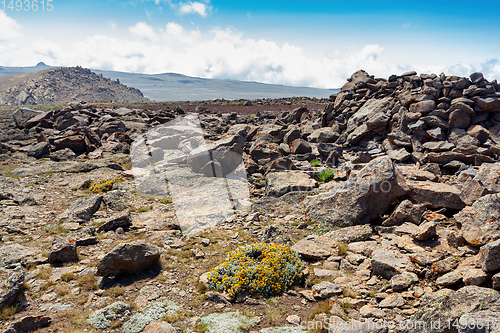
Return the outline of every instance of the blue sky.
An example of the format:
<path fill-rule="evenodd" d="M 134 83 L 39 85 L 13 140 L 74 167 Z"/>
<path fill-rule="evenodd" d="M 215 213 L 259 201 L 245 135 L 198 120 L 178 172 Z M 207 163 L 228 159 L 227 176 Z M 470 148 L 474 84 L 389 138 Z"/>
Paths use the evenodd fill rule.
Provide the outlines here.
<path fill-rule="evenodd" d="M 415 2 L 397 1 L 305 1 L 149 0 L 52 0 L 52 12 L 16 11 L 7 7 L 11 0 L 6 0 L 6 9 L 0 1 L 0 66 L 30 66 L 42 61 L 51 65 L 73 66 L 78 65 L 91 68 L 148 73 L 174 72 L 192 76 L 236 79 L 271 83 L 328 88 L 338 88 L 351 73 L 361 68 L 374 75 L 384 77 L 410 70 L 421 72 L 444 72 L 450 75 L 468 75 L 475 71 L 481 71 L 490 79 L 500 78 L 500 1 L 423 1 Z"/>

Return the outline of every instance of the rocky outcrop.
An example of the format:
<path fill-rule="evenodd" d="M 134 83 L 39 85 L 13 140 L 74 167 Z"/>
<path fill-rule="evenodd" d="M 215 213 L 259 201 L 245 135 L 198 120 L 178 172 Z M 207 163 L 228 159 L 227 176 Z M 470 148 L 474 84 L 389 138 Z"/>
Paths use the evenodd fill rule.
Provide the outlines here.
<path fill-rule="evenodd" d="M 61 104 L 75 100 L 98 101 L 105 101 L 138 102 L 147 100 L 139 90 L 124 85 L 96 74 L 87 69 L 79 67 L 63 67 L 45 70 L 32 74 L 32 78 L 28 80 L 22 74 L 9 77 L 11 82 L 15 82 L 4 91 L 0 91 L 0 106 L 33 105 Z"/>

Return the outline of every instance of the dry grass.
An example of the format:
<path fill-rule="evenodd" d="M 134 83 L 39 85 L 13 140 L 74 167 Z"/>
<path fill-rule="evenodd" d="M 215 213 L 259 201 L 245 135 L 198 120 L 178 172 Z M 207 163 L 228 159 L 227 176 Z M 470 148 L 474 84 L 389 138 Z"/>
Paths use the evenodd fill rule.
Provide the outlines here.
<path fill-rule="evenodd" d="M 114 286 L 104 291 L 103 296 L 108 296 L 114 298 L 121 296 L 126 292 L 125 288 L 121 286 Z"/>
<path fill-rule="evenodd" d="M 77 284 L 85 291 L 91 291 L 96 290 L 98 289 L 97 280 L 95 276 L 91 274 L 89 274 L 82 277 L 77 280 Z"/>

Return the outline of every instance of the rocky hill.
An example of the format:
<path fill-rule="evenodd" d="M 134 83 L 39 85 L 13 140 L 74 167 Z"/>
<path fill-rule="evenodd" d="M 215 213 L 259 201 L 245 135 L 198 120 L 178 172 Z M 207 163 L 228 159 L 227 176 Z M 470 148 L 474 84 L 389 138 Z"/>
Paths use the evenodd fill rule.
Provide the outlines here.
<path fill-rule="evenodd" d="M 48 112 L 20 109 L 0 124 L 0 282 L 0 317 L 6 332 L 28 332 L 41 327 L 58 332 L 94 331 L 99 332 L 311 332 L 497 332 L 500 312 L 500 86 L 475 72 L 469 77 L 408 73 L 383 79 L 358 70 L 323 109 L 308 105 L 279 113 L 262 111 L 257 114 L 222 113 L 199 107 L 190 115 L 181 107 L 158 109 L 103 108 L 76 102 Z"/>
<path fill-rule="evenodd" d="M 80 67 L 61 67 L 30 73 L 0 77 L 0 106 L 27 105 L 61 104 L 75 100 L 96 101 L 103 101 L 138 102 L 147 100 L 139 90 L 120 84 L 120 82 L 111 80 Z"/>

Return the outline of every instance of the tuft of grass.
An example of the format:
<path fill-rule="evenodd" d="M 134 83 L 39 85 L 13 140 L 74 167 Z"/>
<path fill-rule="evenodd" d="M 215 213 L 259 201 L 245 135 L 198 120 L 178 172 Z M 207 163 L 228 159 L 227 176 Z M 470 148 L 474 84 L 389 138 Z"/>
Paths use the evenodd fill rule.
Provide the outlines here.
<path fill-rule="evenodd" d="M 55 291 L 58 296 L 63 296 L 69 294 L 70 290 L 70 286 L 66 284 L 62 284 L 57 286 Z"/>
<path fill-rule="evenodd" d="M 321 162 L 319 160 L 315 159 L 314 159 L 309 162 L 311 166 L 316 167 L 316 166 L 320 166 L 321 164 Z"/>
<path fill-rule="evenodd" d="M 348 244 L 343 242 L 338 242 L 337 245 L 338 245 L 339 255 L 342 256 L 347 256 L 348 252 L 347 254 L 348 248 Z"/>
<path fill-rule="evenodd" d="M 75 279 L 76 277 L 74 273 L 72 272 L 68 272 L 70 273 L 66 273 L 61 276 L 61 280 L 65 282 L 68 282 Z"/>
<path fill-rule="evenodd" d="M 49 267 L 41 267 L 38 269 L 39 271 L 36 276 L 37 279 L 46 280 L 48 280 L 50 277 L 52 273 L 52 269 Z"/>
<path fill-rule="evenodd" d="M 77 284 L 85 291 L 91 291 L 96 290 L 99 288 L 98 287 L 95 275 L 89 274 L 84 276 L 83 276 L 77 280 Z"/>
<path fill-rule="evenodd" d="M 142 213 L 147 212 L 151 210 L 151 207 L 149 206 L 144 206 L 140 207 L 137 211 L 140 213 Z"/>
<path fill-rule="evenodd" d="M 326 313 L 328 314 L 330 310 L 330 302 L 327 298 L 326 300 L 322 300 L 318 302 L 317 301 L 316 307 L 313 311 L 310 316 L 310 319 L 313 320 L 317 314 Z"/>
<path fill-rule="evenodd" d="M 22 310 L 20 306 L 18 305 L 14 305 L 16 306 L 10 306 L 6 307 L 1 310 L 0 311 L 0 320 L 4 320 L 6 321 L 11 319 L 14 315 Z"/>
<path fill-rule="evenodd" d="M 198 293 L 203 294 L 207 292 L 208 291 L 208 287 L 203 283 L 198 283 L 197 288 Z"/>
<path fill-rule="evenodd" d="M 125 293 L 125 288 L 124 288 L 121 286 L 114 286 L 104 291 L 103 296 L 108 296 L 114 298 L 121 296 Z"/>
<path fill-rule="evenodd" d="M 159 200 L 160 203 L 165 204 L 172 204 L 173 202 L 172 198 L 170 197 L 166 197 L 168 198 L 163 198 Z"/>
<path fill-rule="evenodd" d="M 326 169 L 319 172 L 319 174 L 317 176 L 318 180 L 324 183 L 328 182 L 332 180 L 335 174 L 335 171 L 332 169 Z"/>

